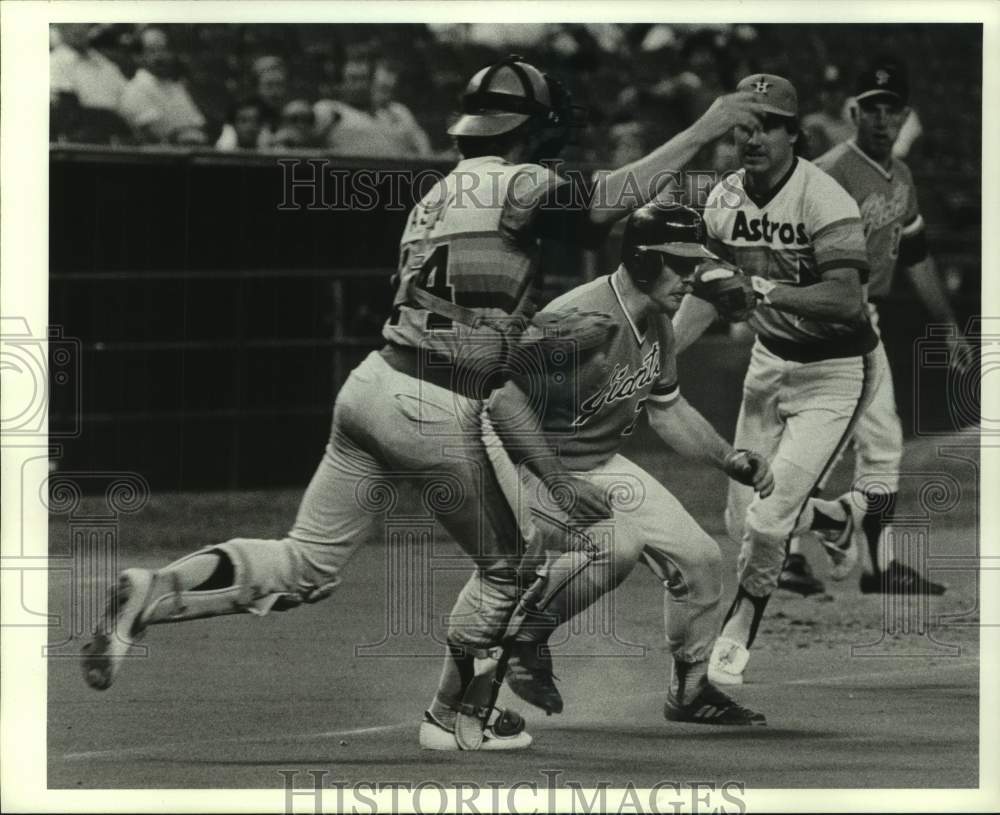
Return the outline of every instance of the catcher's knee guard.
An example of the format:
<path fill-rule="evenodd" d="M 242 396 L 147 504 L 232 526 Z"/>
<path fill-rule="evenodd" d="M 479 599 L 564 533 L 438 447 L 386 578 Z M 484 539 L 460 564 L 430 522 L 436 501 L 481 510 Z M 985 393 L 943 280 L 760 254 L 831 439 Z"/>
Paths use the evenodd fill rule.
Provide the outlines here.
<path fill-rule="evenodd" d="M 181 590 L 176 579 L 176 570 L 162 570 L 156 573 L 147 606 L 142 613 L 141 622 L 146 625 L 250 612 L 261 617 L 271 611 L 284 611 L 304 603 L 311 604 L 330 596 L 340 581 L 336 568 L 317 564 L 317 560 L 298 550 L 306 544 L 290 539 L 269 541 L 246 539 L 235 539 L 225 543 L 208 547 L 193 553 L 190 557 L 216 552 L 230 559 L 234 576 L 232 586 L 208 590 Z"/>

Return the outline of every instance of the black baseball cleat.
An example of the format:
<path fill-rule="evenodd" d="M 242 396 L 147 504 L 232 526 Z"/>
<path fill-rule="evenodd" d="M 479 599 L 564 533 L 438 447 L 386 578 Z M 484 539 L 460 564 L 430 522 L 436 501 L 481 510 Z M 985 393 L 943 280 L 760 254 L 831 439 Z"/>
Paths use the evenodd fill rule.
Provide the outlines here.
<path fill-rule="evenodd" d="M 901 595 L 910 594 L 933 595 L 943 595 L 946 591 L 946 586 L 933 582 L 910 567 L 893 559 L 887 568 L 879 574 L 865 572 L 861 576 L 859 586 L 862 594 L 886 594 Z"/>
<path fill-rule="evenodd" d="M 548 715 L 563 712 L 564 703 L 555 683 L 551 653 L 548 645 L 543 642 L 515 642 L 512 648 L 505 678 L 510 689 L 523 700 L 543 710 Z"/>
<path fill-rule="evenodd" d="M 805 597 L 815 594 L 823 593 L 825 589 L 824 583 L 814 575 L 808 562 L 802 554 L 792 553 L 787 556 L 778 583 L 778 588 L 797 593 Z"/>
<path fill-rule="evenodd" d="M 739 726 L 766 726 L 765 716 L 742 706 L 709 682 L 705 682 L 696 696 L 689 703 L 682 705 L 678 704 L 672 694 L 668 696 L 664 711 L 665 718 L 670 721 L 703 724 Z"/>

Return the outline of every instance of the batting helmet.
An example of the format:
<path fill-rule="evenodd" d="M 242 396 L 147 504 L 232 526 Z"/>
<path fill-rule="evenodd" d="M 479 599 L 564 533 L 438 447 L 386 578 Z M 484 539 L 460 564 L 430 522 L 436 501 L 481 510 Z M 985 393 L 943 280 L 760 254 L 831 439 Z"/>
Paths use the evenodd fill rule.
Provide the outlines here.
<path fill-rule="evenodd" d="M 568 139 L 570 129 L 582 126 L 586 120 L 585 110 L 572 104 L 570 96 L 560 82 L 542 72 L 515 54 L 501 61 L 482 69 L 474 75 L 468 84 L 462 98 L 462 115 L 446 132 L 454 136 L 491 137 L 510 132 L 531 119 L 541 122 L 545 127 L 565 131 Z"/>
<path fill-rule="evenodd" d="M 621 260 L 630 277 L 640 290 L 646 291 L 651 288 L 662 271 L 664 256 L 700 260 L 717 258 L 705 247 L 706 233 L 704 223 L 698 212 L 688 206 L 652 202 L 635 211 L 627 221 L 622 241 Z M 692 271 L 695 263 L 688 263 Z"/>

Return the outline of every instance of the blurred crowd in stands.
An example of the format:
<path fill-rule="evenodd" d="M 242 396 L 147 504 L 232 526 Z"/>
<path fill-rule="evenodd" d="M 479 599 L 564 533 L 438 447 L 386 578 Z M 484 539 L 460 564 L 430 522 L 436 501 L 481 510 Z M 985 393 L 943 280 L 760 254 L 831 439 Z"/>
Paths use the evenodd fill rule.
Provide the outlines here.
<path fill-rule="evenodd" d="M 787 75 L 798 85 L 802 110 L 803 154 L 811 158 L 851 136 L 850 97 L 855 72 L 875 54 L 890 51 L 911 62 L 913 111 L 896 147 L 913 162 L 946 171 L 980 171 L 981 39 L 954 35 L 955 26 L 793 25 L 537 24 L 358 25 L 190 24 L 160 25 L 62 24 L 51 27 L 51 141 L 119 145 L 175 145 L 227 151 L 320 151 L 328 155 L 395 158 L 451 158 L 456 154 L 444 131 L 469 75 L 507 52 L 518 52 L 563 80 L 577 101 L 591 109 L 592 125 L 568 159 L 620 167 L 682 129 L 747 72 L 766 71 Z M 722 142 L 701 158 L 706 169 L 729 170 L 735 158 L 730 147 Z"/>

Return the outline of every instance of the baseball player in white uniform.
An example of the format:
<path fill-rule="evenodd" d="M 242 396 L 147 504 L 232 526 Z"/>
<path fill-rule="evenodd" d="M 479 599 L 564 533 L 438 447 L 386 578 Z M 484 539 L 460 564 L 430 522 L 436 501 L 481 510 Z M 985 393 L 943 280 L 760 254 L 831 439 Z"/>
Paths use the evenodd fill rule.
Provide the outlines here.
<path fill-rule="evenodd" d="M 857 136 L 817 158 L 814 163 L 835 179 L 857 201 L 863 221 L 871 273 L 868 288 L 868 307 L 874 328 L 878 327 L 877 303 L 888 295 L 897 266 L 905 267 L 923 304 L 936 322 L 951 325 L 954 338 L 960 336 L 948 300 L 927 253 L 924 224 L 920 213 L 912 176 L 906 164 L 894 155 L 893 147 L 908 109 L 909 84 L 904 68 L 896 60 L 880 59 L 858 76 L 855 91 Z M 866 565 L 859 583 L 862 593 L 944 594 L 945 586 L 930 580 L 910 566 L 895 559 L 888 549 L 889 531 L 896 504 L 903 439 L 891 375 L 880 379 L 870 404 L 860 418 L 853 439 L 856 457 L 854 491 L 839 497 L 849 527 L 840 532 L 835 527 L 822 533 L 825 537 L 855 534 Z M 797 538 L 792 541 L 790 559 L 778 585 L 797 591 L 822 591 L 822 587 L 807 568 Z M 959 364 L 969 357 L 955 338 L 950 360 Z"/>
<path fill-rule="evenodd" d="M 535 525 L 542 536 L 560 540 L 568 520 L 546 502 L 538 460 L 554 454 L 571 473 L 600 489 L 620 490 L 612 520 L 586 532 L 597 553 L 574 550 L 561 553 L 549 567 L 550 583 L 518 634 L 507 672 L 507 683 L 519 696 L 551 713 L 562 711 L 563 702 L 553 681 L 549 637 L 558 626 L 622 583 L 641 557 L 663 584 L 666 642 L 675 662 L 665 712 L 667 720 L 722 725 L 764 725 L 764 717 L 737 704 L 707 680 L 708 658 L 718 631 L 722 588 L 721 555 L 718 546 L 662 484 L 618 451 L 644 411 L 653 430 L 680 454 L 717 466 L 751 491 L 767 497 L 774 485 L 766 460 L 752 451 L 734 450 L 680 394 L 670 319 L 695 278 L 718 261 L 704 246 L 705 230 L 699 213 L 682 205 L 651 203 L 629 217 L 622 240 L 622 263 L 615 272 L 580 286 L 554 300 L 545 310 L 577 309 L 613 314 L 622 328 L 597 348 L 579 356 L 575 365 L 550 365 L 542 387 L 515 376 L 487 403 L 490 420 L 497 422 L 504 445 L 494 444 L 495 456 L 517 460 L 520 480 L 501 479 L 526 526 Z M 521 410 L 527 392 L 537 392 L 538 416 Z M 497 472 L 512 472 L 502 461 Z"/>
<path fill-rule="evenodd" d="M 386 347 L 369 355 L 351 374 L 336 397 L 331 438 L 289 534 L 282 541 L 239 538 L 205 547 L 158 570 L 126 569 L 111 594 L 105 616 L 84 648 L 82 665 L 85 681 L 97 690 L 110 687 L 130 646 L 150 625 L 237 613 L 263 614 L 321 600 L 333 592 L 349 559 L 362 542 L 376 538 L 381 513 L 398 480 L 432 473 L 455 498 L 431 510 L 476 564 L 476 572 L 458 598 L 448 631 L 449 646 L 438 689 L 419 731 L 421 747 L 438 750 L 505 750 L 525 748 L 532 742 L 518 714 L 492 709 L 474 737 L 461 741 L 453 727 L 477 666 L 498 642 L 521 593 L 517 570 L 525 548 L 517 521 L 498 485 L 481 436 L 483 400 L 502 383 L 532 331 L 521 332 L 532 316 L 541 237 L 551 234 L 578 239 L 592 226 L 616 220 L 644 201 L 621 194 L 627 180 L 654 196 L 663 166 L 681 166 L 701 147 L 739 124 L 754 125 L 760 105 L 749 93 L 723 97 L 693 126 L 629 167 L 601 177 L 592 206 L 561 208 L 549 204 L 580 197 L 548 195 L 564 181 L 537 161 L 556 156 L 580 118 L 560 84 L 515 56 L 478 71 L 465 90 L 462 115 L 449 130 L 464 158 L 411 212 L 401 242 L 394 309 L 383 330 Z M 605 497 L 590 484 L 566 475 L 576 494 L 570 516 L 605 517 L 611 512 Z"/>
<path fill-rule="evenodd" d="M 742 169 L 726 177 L 710 193 L 705 212 L 709 248 L 746 271 L 761 301 L 748 318 L 756 337 L 746 378 L 734 445 L 757 450 L 771 461 L 776 490 L 767 499 L 731 482 L 725 515 L 729 534 L 742 545 L 738 561 L 739 589 L 712 654 L 709 677 L 721 684 L 740 684 L 767 601 L 776 588 L 790 538 L 797 532 L 831 520 L 814 511 L 809 499 L 849 437 L 878 377 L 884 372 L 884 357 L 875 353 L 879 341 L 868 319 L 864 288 L 869 270 L 860 215 L 855 201 L 829 176 L 793 152 L 798 132 L 797 93 L 789 80 L 770 74 L 753 74 L 737 85 L 765 99 L 770 114 L 756 129 L 737 128 L 735 137 Z M 679 348 L 684 348 L 716 318 L 714 307 L 700 298 L 687 297 L 674 321 Z M 850 562 L 857 552 L 837 551 L 840 560 Z"/>

